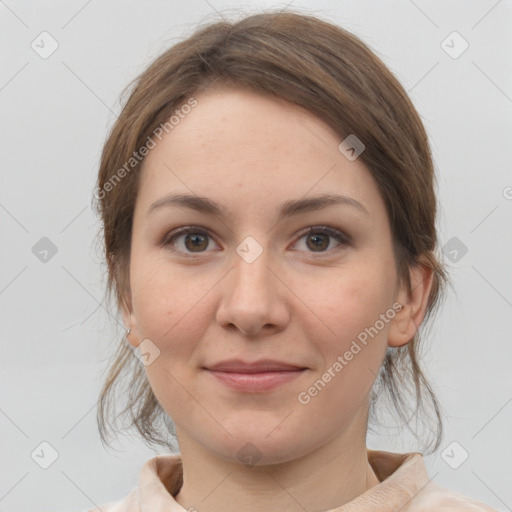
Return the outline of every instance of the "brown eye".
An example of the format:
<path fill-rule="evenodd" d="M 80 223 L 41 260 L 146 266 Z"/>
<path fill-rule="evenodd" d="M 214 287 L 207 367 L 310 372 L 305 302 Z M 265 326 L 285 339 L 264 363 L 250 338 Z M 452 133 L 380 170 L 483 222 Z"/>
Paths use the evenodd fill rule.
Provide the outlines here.
<path fill-rule="evenodd" d="M 307 252 L 327 253 L 333 250 L 341 249 L 350 244 L 350 238 L 340 231 L 328 226 L 321 227 L 314 227 L 308 228 L 305 232 L 299 239 L 300 240 L 304 238 L 306 239 L 306 246 L 308 250 Z M 337 246 L 331 248 L 331 238 L 334 238 L 337 242 Z"/>
<path fill-rule="evenodd" d="M 314 250 L 319 249 L 324 250 L 322 249 L 326 249 L 329 245 L 329 236 L 325 234 L 321 233 L 314 233 L 316 234 L 308 235 L 308 239 L 312 243 L 308 243 L 308 247 L 314 249 Z"/>
<path fill-rule="evenodd" d="M 188 227 L 172 233 L 163 243 L 163 246 L 168 247 L 173 251 L 185 253 L 198 253 L 205 252 L 209 244 L 209 234 L 197 228 L 192 227 Z M 181 239 L 183 239 L 183 243 L 181 245 L 177 242 Z"/>
<path fill-rule="evenodd" d="M 200 250 L 207 248 L 208 244 L 207 235 L 200 233 L 190 233 L 185 235 L 185 245 L 189 250 L 193 251 L 197 249 Z"/>
<path fill-rule="evenodd" d="M 212 239 L 208 232 L 200 228 L 192 226 L 188 226 L 170 233 L 162 243 L 162 246 L 174 252 L 182 254 L 186 256 L 208 252 L 209 243 Z M 306 252 L 322 255 L 324 253 L 328 254 L 334 251 L 340 250 L 349 245 L 351 241 L 349 237 L 337 229 L 326 226 L 321 226 L 317 227 L 311 227 L 304 231 L 299 240 L 305 239 Z M 334 239 L 338 244 L 332 247 L 331 239 Z"/>

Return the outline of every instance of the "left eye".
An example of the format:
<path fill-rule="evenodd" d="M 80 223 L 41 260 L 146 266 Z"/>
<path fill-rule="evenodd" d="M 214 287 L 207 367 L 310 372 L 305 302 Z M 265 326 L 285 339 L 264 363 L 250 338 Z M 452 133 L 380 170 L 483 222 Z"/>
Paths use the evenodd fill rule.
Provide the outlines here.
<path fill-rule="evenodd" d="M 181 252 L 187 254 L 187 252 L 198 254 L 204 252 L 208 248 L 210 236 L 208 232 L 202 229 L 193 227 L 187 227 L 176 231 L 166 238 L 162 245 L 169 248 L 172 252 Z M 334 238 L 338 242 L 338 246 L 348 245 L 350 241 L 349 237 L 339 230 L 326 226 L 321 227 L 311 227 L 301 233 L 298 240 L 306 238 L 306 246 L 314 252 L 327 252 L 326 250 L 330 245 L 330 238 Z M 184 249 L 180 248 L 176 249 L 177 241 L 184 236 Z M 336 248 L 328 250 L 335 250 Z"/>
<path fill-rule="evenodd" d="M 299 240 L 306 237 L 311 243 L 306 242 L 306 247 L 316 249 L 322 249 L 319 251 L 314 250 L 313 252 L 326 252 L 326 250 L 330 244 L 329 238 L 335 238 L 338 242 L 338 247 L 341 245 L 348 245 L 350 241 L 348 237 L 338 230 L 327 226 L 322 227 L 310 227 L 305 233 L 300 236 Z"/>

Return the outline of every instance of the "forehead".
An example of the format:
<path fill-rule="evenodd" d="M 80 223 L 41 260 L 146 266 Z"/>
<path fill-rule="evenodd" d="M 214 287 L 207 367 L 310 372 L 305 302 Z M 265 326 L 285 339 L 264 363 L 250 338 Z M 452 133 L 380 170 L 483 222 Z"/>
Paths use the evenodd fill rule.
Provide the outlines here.
<path fill-rule="evenodd" d="M 365 205 L 370 212 L 383 206 L 377 186 L 361 159 L 350 161 L 337 148 L 343 139 L 328 125 L 308 111 L 285 100 L 244 90 L 222 88 L 208 91 L 195 97 L 197 105 L 176 124 L 148 154 L 143 163 L 139 200 L 148 208 L 152 202 L 170 192 L 194 194 L 208 196 L 223 204 L 231 203 L 234 207 L 245 208 L 249 200 L 255 209 L 260 204 L 260 212 L 270 207 L 273 202 L 283 203 L 283 198 L 297 198 L 320 193 L 336 193 L 349 195 Z"/>

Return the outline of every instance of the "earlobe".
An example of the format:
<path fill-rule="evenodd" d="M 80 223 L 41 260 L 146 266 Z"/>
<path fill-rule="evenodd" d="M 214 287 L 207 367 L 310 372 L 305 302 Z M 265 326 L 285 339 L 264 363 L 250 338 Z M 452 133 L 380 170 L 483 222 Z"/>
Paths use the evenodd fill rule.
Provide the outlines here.
<path fill-rule="evenodd" d="M 424 318 L 429 298 L 433 283 L 433 269 L 424 263 L 421 262 L 409 269 L 410 275 L 411 287 L 410 291 L 405 288 L 405 284 L 402 286 L 398 294 L 397 301 L 403 306 L 395 316 L 391 323 L 388 338 L 388 345 L 392 347 L 402 346 L 408 343 L 415 335 Z"/>
<path fill-rule="evenodd" d="M 137 323 L 135 318 L 133 312 L 128 311 L 124 306 L 122 312 L 123 320 L 124 324 L 127 330 L 125 334 L 126 339 L 133 347 L 137 347 L 139 345 L 139 341 L 136 335 Z"/>

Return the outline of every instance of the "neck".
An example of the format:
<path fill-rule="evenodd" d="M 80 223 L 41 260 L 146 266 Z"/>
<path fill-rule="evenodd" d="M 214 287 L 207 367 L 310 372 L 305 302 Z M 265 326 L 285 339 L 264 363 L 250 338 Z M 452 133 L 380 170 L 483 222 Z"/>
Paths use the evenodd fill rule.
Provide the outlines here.
<path fill-rule="evenodd" d="M 325 444 L 314 452 L 297 459 L 277 464 L 247 466 L 238 462 L 223 458 L 199 445 L 184 433 L 177 431 L 183 466 L 183 484 L 175 499 L 179 504 L 188 509 L 192 507 L 202 512 L 241 512 L 285 510 L 292 512 L 320 512 L 340 507 L 379 483 L 368 461 L 365 440 L 347 442 L 347 438 L 337 438 Z"/>

